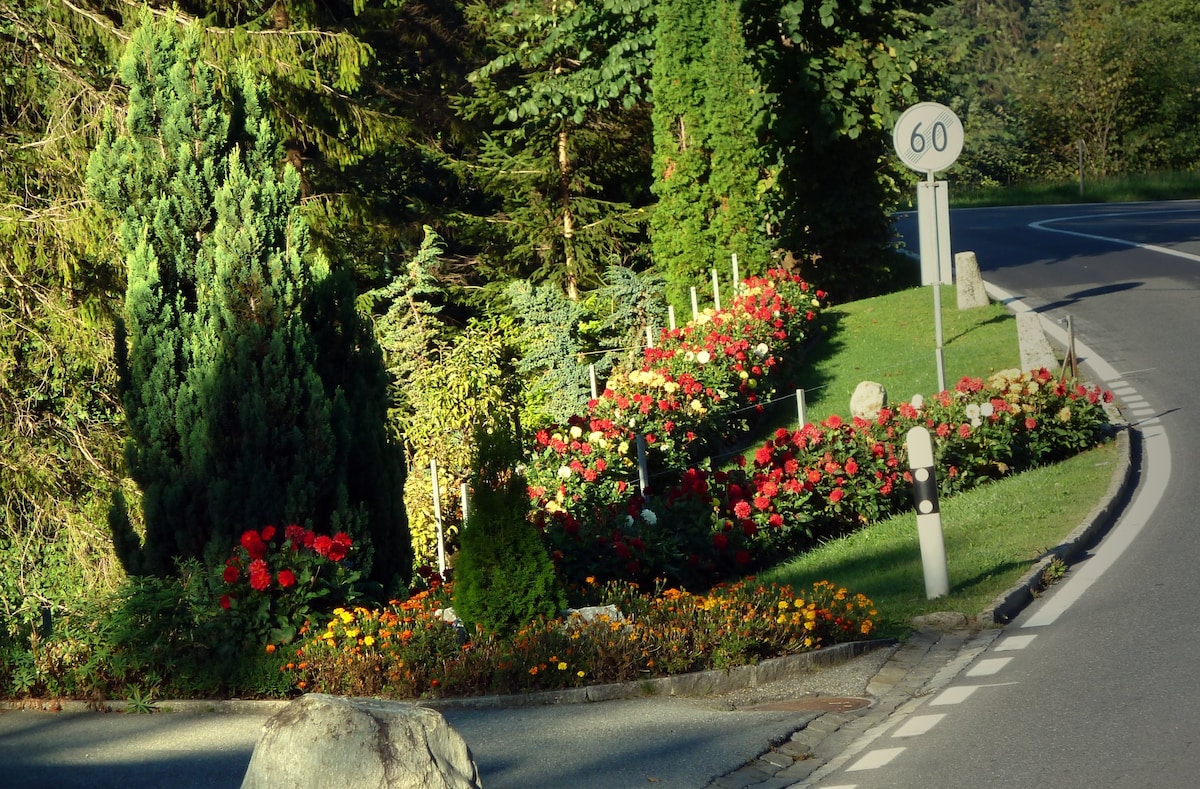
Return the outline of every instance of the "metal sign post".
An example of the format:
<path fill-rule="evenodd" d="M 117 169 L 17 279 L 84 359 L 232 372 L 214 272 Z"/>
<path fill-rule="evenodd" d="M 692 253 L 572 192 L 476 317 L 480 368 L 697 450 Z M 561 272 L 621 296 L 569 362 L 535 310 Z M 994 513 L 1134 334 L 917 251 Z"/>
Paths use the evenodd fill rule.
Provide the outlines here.
<path fill-rule="evenodd" d="M 963 144 L 963 129 L 960 121 L 949 108 L 935 102 L 922 102 L 906 110 L 897 122 L 893 132 L 894 147 L 903 162 L 912 169 L 927 174 L 927 181 L 918 185 L 918 217 L 919 221 L 922 285 L 932 285 L 934 297 L 936 357 L 939 390 L 946 390 L 940 287 L 942 283 L 949 284 L 952 280 L 947 182 L 935 180 L 934 174 L 952 165 L 961 152 Z"/>

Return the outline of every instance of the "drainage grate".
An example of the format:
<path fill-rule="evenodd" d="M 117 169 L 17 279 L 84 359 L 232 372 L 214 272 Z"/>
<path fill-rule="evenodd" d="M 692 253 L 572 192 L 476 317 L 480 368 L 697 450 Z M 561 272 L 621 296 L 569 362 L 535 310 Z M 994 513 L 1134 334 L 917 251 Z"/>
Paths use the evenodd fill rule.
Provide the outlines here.
<path fill-rule="evenodd" d="M 865 708 L 870 704 L 870 700 L 854 697 L 809 697 L 766 703 L 745 708 L 749 711 L 776 711 L 799 712 L 846 712 Z"/>

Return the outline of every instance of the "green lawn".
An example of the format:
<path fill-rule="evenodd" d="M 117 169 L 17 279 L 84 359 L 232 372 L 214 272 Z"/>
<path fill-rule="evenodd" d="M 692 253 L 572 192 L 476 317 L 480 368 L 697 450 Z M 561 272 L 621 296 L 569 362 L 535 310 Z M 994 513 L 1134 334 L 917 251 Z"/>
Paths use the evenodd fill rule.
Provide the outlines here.
<path fill-rule="evenodd" d="M 825 314 L 829 335 L 803 358 L 797 384 L 804 390 L 806 421 L 817 422 L 833 414 L 850 416 L 849 402 L 854 389 L 861 381 L 870 380 L 884 385 L 892 405 L 910 400 L 915 393 L 927 396 L 938 391 L 934 302 L 932 287 L 922 287 L 833 307 Z M 994 371 L 1018 367 L 1019 359 L 1015 318 L 1000 304 L 959 312 L 956 291 L 951 285 L 941 287 L 946 384 L 950 387 L 965 375 L 986 377 Z M 778 393 L 770 428 L 797 425 L 797 412 L 792 391 Z"/>

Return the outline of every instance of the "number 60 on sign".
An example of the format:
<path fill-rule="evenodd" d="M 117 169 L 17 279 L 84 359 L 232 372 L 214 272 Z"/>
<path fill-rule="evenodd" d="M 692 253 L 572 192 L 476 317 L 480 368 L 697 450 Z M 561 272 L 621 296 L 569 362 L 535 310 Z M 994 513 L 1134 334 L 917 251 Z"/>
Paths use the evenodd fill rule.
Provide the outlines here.
<path fill-rule="evenodd" d="M 945 106 L 934 102 L 922 102 L 907 109 L 898 119 L 893 132 L 894 147 L 901 160 L 910 168 L 919 172 L 931 174 L 944 170 L 955 162 L 962 150 L 964 137 L 962 124 L 954 112 Z"/>

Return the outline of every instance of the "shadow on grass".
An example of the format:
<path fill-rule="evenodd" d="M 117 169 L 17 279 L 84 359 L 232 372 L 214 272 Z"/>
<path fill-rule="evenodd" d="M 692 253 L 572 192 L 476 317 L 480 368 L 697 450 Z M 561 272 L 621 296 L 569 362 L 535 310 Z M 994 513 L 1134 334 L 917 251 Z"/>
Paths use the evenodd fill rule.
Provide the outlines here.
<path fill-rule="evenodd" d="M 780 359 L 783 372 L 780 384 L 772 400 L 764 405 L 763 413 L 753 421 L 748 432 L 726 446 L 716 447 L 709 457 L 716 468 L 727 465 L 732 457 L 758 447 L 780 427 L 792 428 L 799 421 L 795 393 L 797 389 L 805 390 L 806 403 L 811 405 L 810 396 L 819 400 L 830 378 L 820 370 L 845 349 L 846 342 L 838 331 L 845 316 L 835 311 L 828 311 L 820 317 L 814 338 Z"/>
<path fill-rule="evenodd" d="M 836 309 L 826 312 L 821 318 L 819 331 L 823 340 L 803 350 L 801 356 L 784 360 L 790 372 L 785 378 L 785 387 L 781 387 L 780 395 L 784 396 L 797 389 L 804 389 L 806 404 L 810 406 L 821 401 L 827 391 L 832 376 L 827 371 L 833 360 L 846 349 L 845 333 L 841 331 L 846 316 Z M 772 428 L 796 423 L 797 411 L 794 399 L 788 398 L 776 403 L 768 411 L 768 422 Z"/>
<path fill-rule="evenodd" d="M 1011 315 L 1004 314 L 1002 315 L 997 315 L 991 318 L 945 339 L 943 345 L 948 345 L 952 344 L 957 340 L 961 340 L 976 332 L 980 331 L 991 325 L 1010 323 L 1013 319 Z"/>

